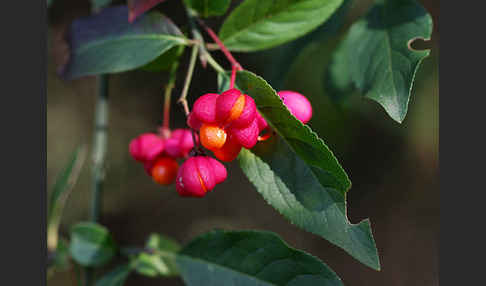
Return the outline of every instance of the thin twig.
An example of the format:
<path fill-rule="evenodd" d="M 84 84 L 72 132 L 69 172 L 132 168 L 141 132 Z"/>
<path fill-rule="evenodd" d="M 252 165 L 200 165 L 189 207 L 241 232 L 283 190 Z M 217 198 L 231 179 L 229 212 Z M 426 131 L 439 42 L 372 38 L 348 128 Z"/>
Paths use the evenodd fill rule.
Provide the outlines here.
<path fill-rule="evenodd" d="M 220 47 L 215 43 L 206 43 L 205 46 L 207 50 L 212 51 L 220 50 Z"/>
<path fill-rule="evenodd" d="M 192 47 L 192 51 L 189 65 L 184 84 L 183 88 L 182 93 L 178 101 L 180 103 L 183 105 L 184 111 L 187 117 L 190 113 L 188 105 L 187 99 L 186 99 L 189 87 L 191 82 L 197 56 L 199 47 L 196 45 Z"/>
<path fill-rule="evenodd" d="M 199 46 L 200 61 L 203 68 L 206 68 L 207 60 L 205 56 L 208 53 L 204 45 L 204 39 L 201 34 L 197 28 L 194 20 L 195 14 L 190 10 L 186 8 L 186 12 L 188 19 L 189 24 L 191 28 L 191 32 L 193 37 L 192 41 L 197 43 Z"/>
<path fill-rule="evenodd" d="M 214 70 L 219 73 L 223 73 L 224 75 L 225 71 L 224 68 L 219 65 L 209 53 L 208 53 L 204 55 L 207 60 L 207 61 Z"/>
<path fill-rule="evenodd" d="M 175 61 L 171 66 L 170 68 L 169 79 L 167 84 L 165 88 L 164 99 L 163 122 L 162 127 L 159 132 L 161 133 L 164 138 L 168 138 L 170 135 L 170 115 L 171 101 L 171 97 L 172 91 L 175 85 L 177 68 L 178 68 L 178 61 Z"/>
<path fill-rule="evenodd" d="M 191 32 L 195 40 L 199 43 L 200 47 L 199 51 L 200 55 L 200 59 L 202 64 L 205 69 L 207 63 L 209 63 L 214 70 L 219 73 L 225 73 L 225 71 L 214 59 L 207 50 L 205 46 L 206 46 L 204 40 L 195 23 L 195 19 L 196 15 L 188 9 L 186 9 L 188 20 L 191 27 Z M 217 46 L 219 50 L 219 46 L 215 45 Z M 214 45 L 212 48 L 214 49 Z"/>

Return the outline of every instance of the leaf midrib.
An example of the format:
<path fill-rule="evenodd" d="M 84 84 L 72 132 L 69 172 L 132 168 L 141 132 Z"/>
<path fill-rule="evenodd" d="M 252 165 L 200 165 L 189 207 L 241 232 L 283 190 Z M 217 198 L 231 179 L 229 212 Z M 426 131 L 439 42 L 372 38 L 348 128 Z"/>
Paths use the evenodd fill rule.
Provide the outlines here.
<path fill-rule="evenodd" d="M 182 254 L 177 255 L 182 258 L 186 258 L 187 259 L 192 260 L 213 266 L 214 267 L 222 269 L 231 272 L 237 273 L 242 275 L 243 276 L 248 277 L 254 280 L 257 280 L 270 286 L 280 286 L 282 285 L 272 283 L 272 282 L 267 281 L 255 276 L 252 276 L 247 273 L 245 273 L 223 265 L 217 264 L 213 262 L 207 260 L 203 260 L 203 259 Z M 319 276 L 318 274 L 308 273 L 303 273 L 296 275 L 293 279 L 301 275 L 310 275 Z M 288 280 L 285 285 L 287 285 L 290 280 Z M 273 263 L 274 261 L 270 262 Z"/>
<path fill-rule="evenodd" d="M 153 39 L 154 40 L 166 40 L 170 41 L 179 42 L 182 44 L 186 45 L 188 44 L 187 39 L 181 37 L 165 35 L 132 35 L 114 39 L 110 39 L 98 40 L 88 44 L 82 46 L 77 49 L 77 54 L 83 53 L 90 49 L 94 47 L 101 46 L 107 43 L 111 43 L 127 41 L 140 40 L 140 39 L 147 40 Z"/>

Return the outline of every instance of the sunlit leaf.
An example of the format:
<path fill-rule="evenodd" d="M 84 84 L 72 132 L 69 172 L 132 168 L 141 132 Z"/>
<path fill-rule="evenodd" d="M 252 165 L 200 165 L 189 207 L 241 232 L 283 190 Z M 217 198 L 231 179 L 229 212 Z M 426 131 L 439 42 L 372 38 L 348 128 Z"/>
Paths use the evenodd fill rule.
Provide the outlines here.
<path fill-rule="evenodd" d="M 277 0 L 275 1 L 245 0 L 236 8 L 232 12 L 224 22 L 219 34 L 220 38 L 229 49 L 236 51 L 255 51 L 270 48 L 292 40 L 304 35 L 317 27 L 329 18 L 343 2 L 343 0 Z"/>
<path fill-rule="evenodd" d="M 261 78 L 248 71 L 242 71 L 237 73 L 236 86 L 254 99 L 258 109 L 279 137 L 260 143 L 250 151 L 245 149 L 241 151 L 239 158 L 241 168 L 266 201 L 294 224 L 306 230 L 322 237 L 342 248 L 359 261 L 375 269 L 380 268 L 378 255 L 371 231 L 369 220 L 364 220 L 357 224 L 350 224 L 346 214 L 346 192 L 352 187 L 347 175 L 330 150 L 310 127 L 303 124 L 293 116 L 273 89 Z"/>

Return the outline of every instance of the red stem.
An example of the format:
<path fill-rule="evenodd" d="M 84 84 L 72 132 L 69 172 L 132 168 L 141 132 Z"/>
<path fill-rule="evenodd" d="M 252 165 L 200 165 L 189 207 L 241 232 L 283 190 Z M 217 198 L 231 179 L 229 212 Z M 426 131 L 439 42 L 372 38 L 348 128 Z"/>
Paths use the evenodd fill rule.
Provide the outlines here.
<path fill-rule="evenodd" d="M 243 70 L 242 66 L 238 63 L 231 53 L 225 46 L 213 30 L 204 23 L 201 19 L 197 18 L 197 19 L 199 23 L 207 32 L 210 36 L 220 48 L 228 60 L 236 70 Z"/>
<path fill-rule="evenodd" d="M 165 104 L 164 106 L 163 115 L 163 128 L 165 129 L 169 129 L 170 113 L 170 106 L 169 104 Z"/>
<path fill-rule="evenodd" d="M 234 65 L 232 65 L 232 70 L 230 84 L 230 89 L 233 89 L 234 87 L 235 82 L 236 78 L 237 67 Z"/>

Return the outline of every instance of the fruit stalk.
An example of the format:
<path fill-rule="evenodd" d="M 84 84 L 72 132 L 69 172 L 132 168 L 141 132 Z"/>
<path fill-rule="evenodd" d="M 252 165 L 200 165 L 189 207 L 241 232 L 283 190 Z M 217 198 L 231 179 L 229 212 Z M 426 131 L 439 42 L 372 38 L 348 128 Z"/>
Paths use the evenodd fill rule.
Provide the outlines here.
<path fill-rule="evenodd" d="M 184 109 L 186 116 L 188 116 L 190 112 L 189 109 L 187 99 L 186 99 L 189 87 L 191 82 L 197 56 L 199 47 L 195 44 L 192 48 L 191 56 L 189 65 L 184 84 L 182 92 L 178 102 L 181 103 Z"/>

